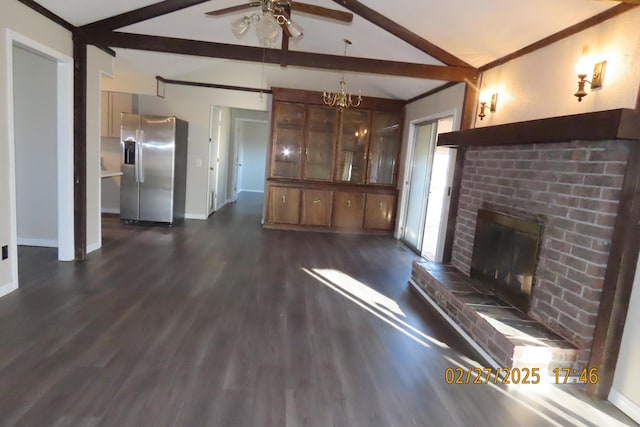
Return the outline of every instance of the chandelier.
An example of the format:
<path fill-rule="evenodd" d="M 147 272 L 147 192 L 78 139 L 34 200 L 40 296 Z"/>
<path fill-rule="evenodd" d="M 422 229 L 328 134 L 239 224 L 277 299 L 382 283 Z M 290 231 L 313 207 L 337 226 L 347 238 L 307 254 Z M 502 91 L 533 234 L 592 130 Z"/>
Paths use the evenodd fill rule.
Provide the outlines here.
<path fill-rule="evenodd" d="M 303 35 L 303 31 L 302 27 L 291 20 L 280 3 L 269 0 L 263 0 L 260 4 L 262 7 L 262 16 L 256 13 L 236 19 L 231 24 L 231 28 L 234 35 L 239 39 L 247 32 L 252 24 L 255 28 L 260 47 L 273 48 L 277 47 L 278 36 L 282 30 L 286 31 L 288 36 L 293 39 L 300 39 Z"/>
<path fill-rule="evenodd" d="M 345 87 L 346 84 L 344 80 L 344 71 L 340 82 L 340 88 L 338 92 L 331 92 L 323 91 L 323 100 L 324 104 L 336 108 L 340 111 L 346 108 L 357 107 L 361 104 L 362 100 L 360 92 L 356 100 L 353 99 L 351 94 L 346 92 Z M 346 57 L 347 46 L 352 44 L 350 40 L 344 39 L 345 46 L 344 51 L 344 56 Z"/>

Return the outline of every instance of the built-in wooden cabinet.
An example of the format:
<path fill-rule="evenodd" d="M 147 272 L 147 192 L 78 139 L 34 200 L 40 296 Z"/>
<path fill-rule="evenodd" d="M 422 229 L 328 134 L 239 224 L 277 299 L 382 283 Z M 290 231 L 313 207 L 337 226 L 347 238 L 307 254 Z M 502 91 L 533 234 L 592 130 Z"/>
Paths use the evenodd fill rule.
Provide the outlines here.
<path fill-rule="evenodd" d="M 125 93 L 101 91 L 101 137 L 107 137 L 120 138 L 121 114 L 136 112 L 136 96 L 131 94 Z"/>
<path fill-rule="evenodd" d="M 360 107 L 339 111 L 322 103 L 322 93 L 273 88 L 271 143 L 269 154 L 268 189 L 265 226 L 275 228 L 299 228 L 356 232 L 390 232 L 394 228 L 397 196 L 396 179 L 401 138 L 404 104 L 400 101 L 366 97 Z"/>
<path fill-rule="evenodd" d="M 307 111 L 307 120 L 305 146 L 304 167 L 304 174 L 303 179 L 308 180 L 331 181 L 333 167 L 333 150 L 338 120 L 337 110 L 334 108 L 310 105 Z"/>
<path fill-rule="evenodd" d="M 300 218 L 300 224 L 304 225 L 326 227 L 330 227 L 331 225 L 333 199 L 332 191 L 324 190 L 302 189 L 302 200 Z"/>
<path fill-rule="evenodd" d="M 291 188 L 275 186 L 268 187 L 267 214 L 267 222 L 281 224 L 299 224 L 299 210 L 301 190 L 297 188 Z"/>
<path fill-rule="evenodd" d="M 368 230 L 393 230 L 395 223 L 395 218 L 396 198 L 394 195 L 382 194 L 375 194 L 371 193 L 366 195 L 366 207 L 364 215 L 364 228 Z"/>
<path fill-rule="evenodd" d="M 365 203 L 365 193 L 353 191 L 335 191 L 335 202 L 333 222 L 333 226 L 337 228 L 352 229 L 360 229 L 363 227 L 363 223 Z"/>
<path fill-rule="evenodd" d="M 300 179 L 301 175 L 301 154 L 304 142 L 305 112 L 305 105 L 298 103 L 281 102 L 273 105 L 272 140 L 272 147 L 270 175 L 274 177 Z"/>

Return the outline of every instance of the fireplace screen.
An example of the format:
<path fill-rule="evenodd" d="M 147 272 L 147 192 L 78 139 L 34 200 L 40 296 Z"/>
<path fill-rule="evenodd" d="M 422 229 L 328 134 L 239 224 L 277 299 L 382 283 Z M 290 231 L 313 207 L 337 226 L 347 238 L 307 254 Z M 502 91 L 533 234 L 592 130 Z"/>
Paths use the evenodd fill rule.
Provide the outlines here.
<path fill-rule="evenodd" d="M 533 279 L 542 229 L 541 224 L 501 214 L 483 209 L 478 211 L 471 267 L 471 277 L 480 281 L 515 306 L 524 311 L 528 311 Z"/>

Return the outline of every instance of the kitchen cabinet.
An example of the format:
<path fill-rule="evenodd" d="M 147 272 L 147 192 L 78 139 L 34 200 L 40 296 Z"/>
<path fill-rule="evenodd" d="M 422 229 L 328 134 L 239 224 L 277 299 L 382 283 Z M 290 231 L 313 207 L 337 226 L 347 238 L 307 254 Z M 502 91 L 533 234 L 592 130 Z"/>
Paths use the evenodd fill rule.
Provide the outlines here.
<path fill-rule="evenodd" d="M 387 194 L 380 194 L 368 193 L 366 196 L 366 204 L 364 218 L 364 228 L 370 230 L 388 230 L 392 231 L 395 225 L 395 218 L 396 196 Z"/>
<path fill-rule="evenodd" d="M 278 224 L 299 224 L 300 198 L 301 190 L 296 188 L 290 188 L 275 186 L 268 187 L 268 199 L 267 204 L 268 208 L 267 215 L 267 222 Z"/>
<path fill-rule="evenodd" d="M 125 93 L 101 91 L 101 137 L 108 137 L 119 138 L 121 125 L 121 113 L 128 113 L 137 112 L 136 103 L 136 95 Z"/>
<path fill-rule="evenodd" d="M 331 226 L 332 204 L 333 206 L 332 191 L 322 190 L 303 189 L 302 192 L 301 217 L 300 224 L 305 225 L 327 227 Z"/>
<path fill-rule="evenodd" d="M 395 100 L 366 97 L 360 106 L 339 111 L 323 104 L 322 93 L 272 87 L 271 145 L 269 149 L 265 227 L 326 230 L 356 232 L 389 233 L 395 224 L 398 158 L 400 149 L 404 111 L 404 102 Z M 285 207 L 281 197 L 284 189 L 298 189 L 298 212 L 291 206 Z M 297 197 L 289 194 L 284 199 Z"/>
<path fill-rule="evenodd" d="M 363 221 L 365 201 L 365 194 L 352 191 L 335 191 L 333 226 L 337 228 L 356 229 L 361 229 L 363 225 Z"/>

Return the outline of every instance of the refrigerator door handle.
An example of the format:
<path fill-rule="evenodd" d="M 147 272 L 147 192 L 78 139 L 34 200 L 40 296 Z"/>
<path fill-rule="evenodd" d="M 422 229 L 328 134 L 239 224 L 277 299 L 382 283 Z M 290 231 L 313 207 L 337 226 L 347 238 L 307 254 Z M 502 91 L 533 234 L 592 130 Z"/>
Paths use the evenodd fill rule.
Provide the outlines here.
<path fill-rule="evenodd" d="M 139 146 L 139 157 L 137 165 L 138 169 L 138 175 L 139 181 L 140 183 L 144 183 L 144 166 L 143 161 L 144 163 L 143 154 L 143 144 L 144 132 L 143 130 L 139 130 L 138 142 Z"/>
<path fill-rule="evenodd" d="M 139 177 L 139 151 L 140 146 L 139 141 L 139 132 L 137 129 L 135 132 L 135 165 L 134 169 L 135 175 L 135 180 L 136 182 L 140 182 Z"/>

